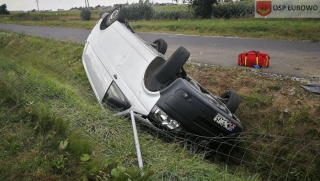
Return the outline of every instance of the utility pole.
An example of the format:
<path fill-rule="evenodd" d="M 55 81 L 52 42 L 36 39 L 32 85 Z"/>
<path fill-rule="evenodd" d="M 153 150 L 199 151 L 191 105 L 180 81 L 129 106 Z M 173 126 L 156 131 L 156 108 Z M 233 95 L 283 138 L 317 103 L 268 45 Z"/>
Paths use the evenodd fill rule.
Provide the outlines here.
<path fill-rule="evenodd" d="M 38 0 L 36 0 L 38 11 L 39 12 Z"/>
<path fill-rule="evenodd" d="M 85 0 L 86 7 L 90 8 L 89 7 L 89 1 L 87 0 Z"/>

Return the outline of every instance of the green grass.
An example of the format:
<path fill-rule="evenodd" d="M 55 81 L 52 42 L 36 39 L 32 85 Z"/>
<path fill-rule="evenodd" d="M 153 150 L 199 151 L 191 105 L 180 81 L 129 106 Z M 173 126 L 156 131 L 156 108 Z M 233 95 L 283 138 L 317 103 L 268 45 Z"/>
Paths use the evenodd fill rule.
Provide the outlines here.
<path fill-rule="evenodd" d="M 263 168 L 284 172 L 288 171 L 288 163 L 280 159 L 295 159 L 299 166 L 294 165 L 290 173 L 295 179 L 304 178 L 302 173 L 307 173 L 304 166 L 309 161 L 317 157 L 311 157 L 317 153 L 311 150 L 307 155 L 300 156 L 301 146 L 306 147 L 306 143 L 286 145 L 284 140 L 274 138 L 266 141 L 262 138 L 252 136 L 251 141 L 242 146 L 253 150 L 246 150 L 247 155 L 241 156 L 246 162 L 256 164 L 262 168 L 245 167 L 255 176 L 248 176 L 247 172 L 233 165 L 228 165 L 228 169 L 203 161 L 204 155 L 200 154 L 191 154 L 189 150 L 174 143 L 170 144 L 162 141 L 152 134 L 140 130 L 139 135 L 145 166 L 145 176 L 141 178 L 137 163 L 130 124 L 123 120 L 111 116 L 100 109 L 93 94 L 80 61 L 83 45 L 73 43 L 71 39 L 62 42 L 0 31 L 0 92 L 2 96 L 0 100 L 0 135 L 3 139 L 0 143 L 0 180 L 20 180 L 26 178 L 32 180 L 42 179 L 49 180 L 78 180 L 83 177 L 89 179 L 106 178 L 114 180 L 124 180 L 128 173 L 135 180 L 213 180 L 236 180 L 259 179 L 255 174 L 261 174 L 261 178 L 265 179 L 268 173 Z M 236 114 L 241 120 L 246 132 L 255 132 L 263 134 L 269 134 L 319 140 L 319 97 L 309 93 L 300 88 L 300 82 L 295 82 L 289 79 L 279 80 L 266 76 L 259 76 L 245 69 L 186 65 L 187 72 L 212 92 L 218 95 L 228 89 L 234 89 L 240 93 L 242 100 L 240 107 Z M 144 31 L 145 26 L 151 31 L 161 32 L 161 26 L 168 26 L 171 32 L 178 33 L 181 25 L 188 30 L 193 26 L 206 29 L 222 26 L 227 29 L 236 25 L 243 28 L 248 28 L 245 23 L 253 27 L 257 24 L 265 22 L 267 27 L 284 24 L 290 28 L 295 26 L 299 29 L 303 29 L 299 33 L 318 27 L 317 20 L 274 20 L 235 19 L 231 20 L 165 21 L 135 22 L 131 23 L 140 31 Z M 26 23 L 63 23 L 58 26 L 69 26 L 72 22 L 76 27 L 80 21 L 30 21 Z M 318 175 L 313 166 L 308 167 L 312 179 Z M 270 165 L 276 161 L 267 154 L 279 156 L 277 161 L 284 164 Z M 88 154 L 91 158 L 87 161 L 81 161 L 82 154 Z M 93 26 L 94 21 L 84 22 L 81 26 Z M 293 34 L 289 34 L 281 38 L 294 39 Z M 270 178 L 281 178 L 284 176 L 276 173 Z M 61 147 L 60 143 L 67 143 L 66 149 Z M 195 30 L 191 30 L 189 34 L 194 34 Z M 225 77 L 220 79 L 214 77 Z"/>
<path fill-rule="evenodd" d="M 179 34 L 197 35 L 206 36 L 218 36 L 235 37 L 258 38 L 284 40 L 306 40 L 314 42 L 320 42 L 320 36 L 318 32 L 320 28 L 319 19 L 265 19 L 244 18 L 240 19 L 233 19 L 189 20 L 169 21 L 165 20 L 161 21 L 139 21 L 130 23 L 134 30 L 138 32 L 157 32 Z M 29 14 L 31 17 L 24 20 L 14 19 L 7 16 L 0 16 L 0 22 L 3 23 L 20 24 L 38 26 L 61 27 L 87 29 L 92 29 L 99 17 L 96 11 L 94 14 L 91 21 L 80 21 L 79 16 L 74 12 L 62 12 L 61 16 L 56 17 L 55 12 L 50 13 Z"/>
<path fill-rule="evenodd" d="M 189 9 L 188 6 L 189 5 L 172 5 L 170 6 L 155 6 L 154 9 L 156 11 L 163 11 L 178 10 L 185 10 L 185 11 Z"/>
<path fill-rule="evenodd" d="M 131 23 L 132 27 L 137 31 L 152 32 L 173 33 L 178 34 L 187 34 L 209 36 L 222 36 L 260 38 L 269 39 L 292 40 L 303 40 L 318 41 L 320 40 L 320 36 L 316 35 L 316 33 L 320 27 L 319 20 L 311 20 L 303 19 L 305 20 L 291 19 L 234 19 L 226 20 L 222 19 L 204 20 L 191 20 L 169 21 L 156 21 L 134 22 Z"/>
<path fill-rule="evenodd" d="M 276 79 L 270 76 L 261 74 L 250 69 L 234 68 L 208 67 L 204 66 L 198 67 L 191 64 L 185 67 L 186 71 L 214 94 L 221 95 L 225 90 L 232 89 L 236 90 L 241 96 L 242 101 L 239 108 L 236 113 L 237 117 L 241 120 L 242 124 L 247 135 L 242 135 L 242 142 L 243 154 L 239 151 L 239 157 L 251 164 L 247 165 L 250 168 L 260 174 L 263 179 L 269 178 L 271 180 L 285 179 L 287 177 L 279 173 L 289 173 L 290 179 L 304 180 L 302 179 L 316 180 L 319 175 L 317 169 L 318 165 L 320 164 L 319 160 L 312 165 L 308 165 L 311 161 L 317 158 L 318 151 L 314 152 L 310 145 L 318 145 L 320 139 L 319 128 L 319 103 L 320 97 L 310 93 L 300 87 L 303 83 L 290 80 L 290 77 L 286 78 Z M 319 82 L 319 79 L 315 79 L 314 82 Z"/>
<path fill-rule="evenodd" d="M 230 173 L 229 169 L 212 164 L 203 160 L 203 154 L 195 154 L 176 143 L 170 143 L 164 142 L 151 134 L 139 129 L 139 136 L 144 162 L 144 176 L 140 176 L 134 145 L 131 125 L 125 120 L 113 117 L 107 112 L 103 111 L 96 101 L 80 61 L 83 45 L 74 43 L 70 40 L 64 41 L 58 41 L 0 31 L 0 137 L 0 180 L 108 180 L 160 180 L 259 180 L 257 176 L 249 176 L 243 172 L 238 171 Z"/>

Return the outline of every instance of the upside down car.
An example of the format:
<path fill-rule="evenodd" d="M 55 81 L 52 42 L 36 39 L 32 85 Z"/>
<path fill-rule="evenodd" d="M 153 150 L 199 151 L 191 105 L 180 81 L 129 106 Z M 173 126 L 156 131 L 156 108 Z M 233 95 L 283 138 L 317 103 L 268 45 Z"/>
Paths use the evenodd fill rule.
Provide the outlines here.
<path fill-rule="evenodd" d="M 243 129 L 240 121 L 234 114 L 240 103 L 240 97 L 238 93 L 232 90 L 227 91 L 219 97 L 209 92 L 195 80 L 187 74 L 183 67 L 190 55 L 186 48 L 180 46 L 168 59 L 164 55 L 167 49 L 167 43 L 162 39 L 158 39 L 151 43 L 145 41 L 135 33 L 129 24 L 126 17 L 127 13 L 125 7 L 121 6 L 117 6 L 109 13 L 104 13 L 91 32 L 87 39 L 83 53 L 82 60 L 86 73 L 99 104 L 106 109 L 111 107 L 124 114 L 132 110 L 136 117 L 163 130 L 178 132 L 187 132 L 202 136 L 212 136 L 236 134 L 240 133 Z"/>

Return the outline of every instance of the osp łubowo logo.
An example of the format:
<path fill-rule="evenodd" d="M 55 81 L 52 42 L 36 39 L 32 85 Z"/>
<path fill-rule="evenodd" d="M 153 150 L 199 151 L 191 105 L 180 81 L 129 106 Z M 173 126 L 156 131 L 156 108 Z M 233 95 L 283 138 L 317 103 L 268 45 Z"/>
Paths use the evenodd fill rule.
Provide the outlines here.
<path fill-rule="evenodd" d="M 256 13 L 264 17 L 270 14 L 272 10 L 272 1 L 256 1 Z"/>

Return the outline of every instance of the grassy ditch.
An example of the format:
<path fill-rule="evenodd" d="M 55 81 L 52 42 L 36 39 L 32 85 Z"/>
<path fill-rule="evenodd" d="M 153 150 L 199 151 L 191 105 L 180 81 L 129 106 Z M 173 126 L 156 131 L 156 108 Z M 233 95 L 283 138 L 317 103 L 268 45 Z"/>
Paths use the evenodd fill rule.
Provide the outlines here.
<path fill-rule="evenodd" d="M 225 90 L 232 89 L 237 91 L 242 96 L 242 102 L 236 114 L 243 123 L 246 132 L 251 132 L 286 136 L 294 138 L 306 138 L 312 140 L 320 140 L 320 131 L 318 128 L 320 119 L 319 115 L 320 107 L 320 97 L 307 91 L 299 86 L 307 82 L 294 81 L 289 77 L 277 76 L 273 76 L 257 71 L 249 69 L 235 68 L 234 69 L 219 67 L 212 67 L 202 66 L 198 67 L 191 64 L 186 67 L 190 74 L 209 90 L 217 95 L 221 95 Z"/>
<path fill-rule="evenodd" d="M 257 72 L 249 69 L 237 68 L 232 69 L 228 68 L 189 64 L 185 66 L 188 73 L 213 93 L 220 95 L 227 89 L 233 89 L 240 93 L 242 102 L 236 114 L 242 122 L 246 133 L 240 137 L 240 151 L 234 156 L 228 155 L 230 163 L 223 159 L 212 159 L 212 155 L 198 154 L 175 143 L 164 142 L 155 135 L 143 129 L 139 130 L 140 142 L 145 166 L 144 171 L 145 175 L 141 178 L 137 163 L 130 124 L 124 120 L 113 117 L 98 106 L 85 74 L 80 60 L 83 46 L 67 40 L 61 42 L 57 41 L 0 31 L 0 108 L 0 134 L 2 138 L 0 142 L 0 180 L 19 180 L 23 179 L 36 180 L 78 180 L 82 178 L 96 180 L 102 179 L 121 180 L 128 178 L 135 180 L 213 180 L 240 180 L 279 179 L 300 180 L 306 178 L 310 180 L 318 178 L 319 150 L 320 131 L 319 127 L 320 97 L 310 93 L 300 87 L 301 82 L 295 81 L 288 77 L 263 75 L 263 69 Z M 219 160 L 220 167 L 213 163 L 218 163 L 211 160 Z M 247 176 L 249 171 L 253 176 Z M 227 169 L 223 166 L 228 163 Z"/>
<path fill-rule="evenodd" d="M 243 37 L 252 38 L 276 39 L 283 40 L 306 40 L 316 42 L 320 42 L 320 35 L 317 33 L 320 28 L 319 19 L 262 19 L 246 18 L 236 19 L 232 19 L 188 20 L 161 20 L 139 21 L 135 21 L 131 22 L 133 29 L 139 32 L 155 32 L 196 35 L 211 36 Z M 91 21 L 80 21 L 79 16 L 79 12 L 65 12 L 64 16 L 55 15 L 55 12 L 47 13 L 29 13 L 28 16 L 22 15 L 23 19 L 15 16 L 19 16 L 14 14 L 10 16 L 0 16 L 0 23 L 6 23 L 39 26 L 60 27 L 87 29 L 92 29 L 98 19 L 98 12 L 93 13 L 93 17 Z"/>
<path fill-rule="evenodd" d="M 294 81 L 289 77 L 278 76 L 276 75 L 263 74 L 263 70 L 258 71 L 249 69 L 234 68 L 234 69 L 220 67 L 196 66 L 190 64 L 185 68 L 190 74 L 210 91 L 220 96 L 225 90 L 232 89 L 236 90 L 241 96 L 242 102 L 236 114 L 241 121 L 246 133 L 240 136 L 240 141 L 239 145 L 234 147 L 238 156 L 228 159 L 232 164 L 244 164 L 246 168 L 259 174 L 264 179 L 277 180 L 281 179 L 288 180 L 315 180 L 319 177 L 318 170 L 320 163 L 318 157 L 319 153 L 320 141 L 320 96 L 310 93 L 299 86 L 307 82 Z M 317 78 L 314 82 L 320 82 Z"/>
<path fill-rule="evenodd" d="M 203 160 L 203 154 L 192 154 L 189 150 L 174 143 L 168 143 L 158 139 L 156 135 L 139 130 L 139 135 L 144 163 L 144 176 L 140 175 L 135 152 L 131 125 L 125 120 L 112 117 L 108 112 L 101 110 L 94 96 L 80 61 L 83 45 L 74 43 L 70 41 L 58 41 L 0 31 L 0 137 L 0 180 L 135 180 L 260 180 L 257 176 L 247 176 L 246 172 L 236 171 L 230 174 L 228 169 L 216 165 Z"/>

